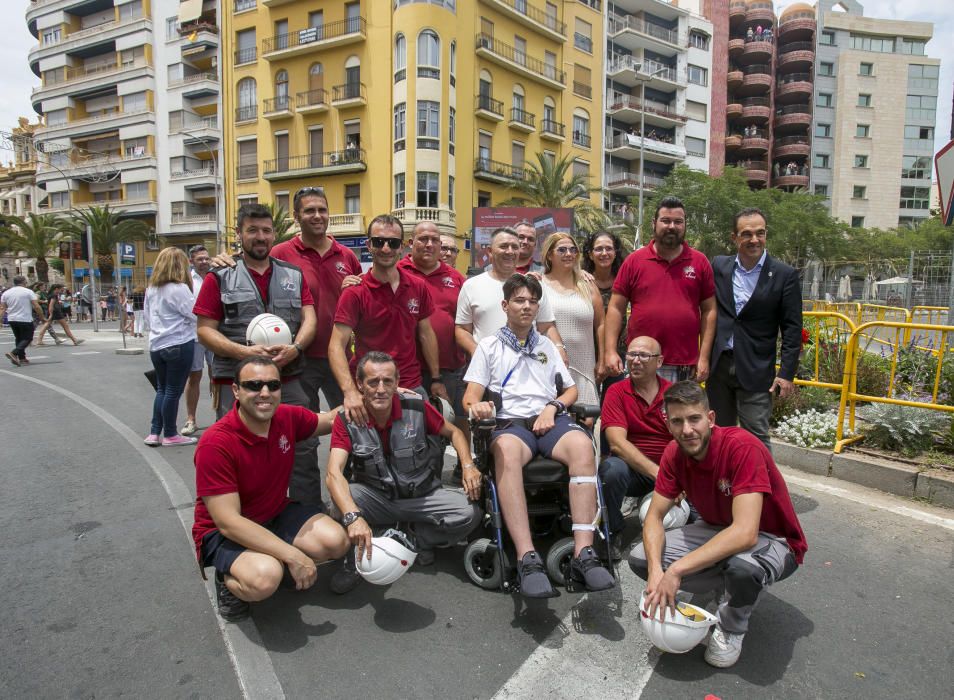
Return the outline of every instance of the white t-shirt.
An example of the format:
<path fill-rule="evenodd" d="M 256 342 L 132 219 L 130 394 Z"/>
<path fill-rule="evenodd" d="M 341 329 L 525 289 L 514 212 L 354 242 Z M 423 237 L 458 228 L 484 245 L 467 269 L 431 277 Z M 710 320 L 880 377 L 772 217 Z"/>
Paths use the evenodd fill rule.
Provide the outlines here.
<path fill-rule="evenodd" d="M 144 312 L 150 332 L 149 339 L 149 350 L 155 351 L 185 343 L 196 338 L 196 316 L 192 312 L 194 301 L 192 293 L 186 284 L 178 283 L 169 283 L 157 288 L 152 286 L 147 288 L 144 303 Z"/>
<path fill-rule="evenodd" d="M 563 376 L 564 390 L 575 384 L 553 343 L 547 338 L 540 335 L 535 350 L 538 360 L 517 352 L 492 335 L 479 342 L 464 378 L 464 382 L 474 382 L 501 394 L 502 406 L 497 415 L 502 418 L 527 418 L 537 416 L 549 402 L 557 398 L 556 379 L 557 373 Z"/>
<path fill-rule="evenodd" d="M 0 298 L 0 303 L 4 304 L 7 308 L 7 316 L 9 321 L 18 322 L 32 322 L 33 318 L 32 307 L 32 302 L 38 300 L 37 295 L 31 290 L 24 286 L 15 286 L 5 291 Z"/>
<path fill-rule="evenodd" d="M 473 324 L 475 342 L 479 343 L 482 339 L 493 335 L 501 328 L 507 324 L 507 317 L 502 308 L 504 282 L 497 279 L 485 272 L 465 281 L 459 295 L 455 323 L 459 325 Z M 545 289 L 538 310 L 537 323 L 554 322 L 554 316 Z"/>
<path fill-rule="evenodd" d="M 192 290 L 194 299 L 198 299 L 199 294 L 204 278 L 197 273 L 194 269 L 190 269 L 191 276 L 192 280 Z"/>

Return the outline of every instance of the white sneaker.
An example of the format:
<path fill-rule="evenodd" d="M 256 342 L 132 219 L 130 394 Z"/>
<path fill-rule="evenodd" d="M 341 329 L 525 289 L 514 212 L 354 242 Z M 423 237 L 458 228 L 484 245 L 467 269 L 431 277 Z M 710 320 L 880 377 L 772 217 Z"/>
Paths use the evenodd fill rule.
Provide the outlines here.
<path fill-rule="evenodd" d="M 195 421 L 187 420 L 183 426 L 180 430 L 180 434 L 188 436 L 192 435 L 196 432 L 197 428 Z"/>
<path fill-rule="evenodd" d="M 712 666 L 720 668 L 727 668 L 733 666 L 737 661 L 741 653 L 744 634 L 731 634 L 724 631 L 717 625 L 712 628 L 712 632 L 704 656 L 705 661 Z"/>
<path fill-rule="evenodd" d="M 620 510 L 623 518 L 627 518 L 635 512 L 638 507 L 639 501 L 641 499 L 634 497 L 625 497 L 622 503 Z"/>

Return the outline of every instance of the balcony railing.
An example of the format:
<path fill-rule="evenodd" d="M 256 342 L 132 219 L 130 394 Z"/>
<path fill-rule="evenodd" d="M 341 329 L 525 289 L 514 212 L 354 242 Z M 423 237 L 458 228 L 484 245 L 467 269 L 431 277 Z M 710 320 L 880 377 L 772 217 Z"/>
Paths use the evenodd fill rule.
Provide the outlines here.
<path fill-rule="evenodd" d="M 88 79 L 107 75 L 131 69 L 151 67 L 151 63 L 143 57 L 130 61 L 126 61 L 122 63 L 112 62 L 99 64 L 87 67 L 67 67 L 60 69 L 52 77 L 44 77 L 43 85 L 40 89 L 63 85 Z"/>
<path fill-rule="evenodd" d="M 800 113 L 811 114 L 811 108 L 806 105 L 789 105 L 780 108 L 775 111 L 778 116 L 796 113 Z"/>
<path fill-rule="evenodd" d="M 234 12 L 238 13 L 247 10 L 255 9 L 257 0 L 235 0 L 234 5 Z"/>
<path fill-rule="evenodd" d="M 217 115 L 212 115 L 214 116 L 174 120 L 170 124 L 170 133 L 178 133 L 191 130 L 206 129 L 219 129 Z"/>
<path fill-rule="evenodd" d="M 214 23 L 202 20 L 198 20 L 181 24 L 178 29 L 180 36 L 187 36 L 195 32 L 207 32 L 215 34 L 219 33 L 218 27 Z"/>
<path fill-rule="evenodd" d="M 625 187 L 625 186 L 638 188 L 640 183 L 640 177 L 639 173 L 621 172 L 609 174 L 607 181 L 607 187 Z M 661 186 L 665 183 L 665 178 L 650 174 L 644 172 L 643 177 L 643 185 L 644 189 L 653 189 Z"/>
<path fill-rule="evenodd" d="M 572 135 L 572 140 L 574 144 L 582 147 L 589 148 L 591 143 L 591 136 L 586 133 L 578 131 L 574 131 Z"/>
<path fill-rule="evenodd" d="M 647 75 L 654 75 L 654 78 L 660 78 L 674 83 L 679 82 L 677 69 L 668 65 L 651 60 L 647 60 L 642 63 L 641 72 Z"/>
<path fill-rule="evenodd" d="M 511 110 L 510 121 L 525 125 L 534 129 L 535 115 L 519 108 L 512 108 Z"/>
<path fill-rule="evenodd" d="M 244 105 L 235 109 L 235 122 L 242 122 L 254 120 L 257 118 L 257 105 Z"/>
<path fill-rule="evenodd" d="M 170 88 L 177 87 L 203 81 L 217 81 L 217 75 L 213 72 L 200 72 L 171 80 L 170 79 L 169 86 Z"/>
<path fill-rule="evenodd" d="M 349 100 L 356 100 L 365 99 L 366 94 L 364 83 L 346 83 L 346 84 L 334 86 L 332 90 L 332 98 L 333 102 Z"/>
<path fill-rule="evenodd" d="M 630 95 L 622 94 L 617 94 L 611 99 L 609 109 L 614 110 L 625 108 L 655 114 L 665 118 L 682 122 L 686 122 L 688 118 L 677 113 L 673 105 L 668 104 L 651 100 L 642 101 L 639 99 Z"/>
<path fill-rule="evenodd" d="M 810 139 L 805 136 L 789 136 L 774 139 L 774 146 L 779 147 L 791 145 L 810 145 Z"/>
<path fill-rule="evenodd" d="M 267 98 L 263 100 L 265 113 L 288 112 L 291 108 L 291 96 L 286 94 L 287 95 L 279 95 L 272 98 Z"/>
<path fill-rule="evenodd" d="M 172 202 L 172 210 L 171 223 L 176 224 L 181 224 L 211 222 L 215 220 L 216 210 L 214 206 L 203 205 L 192 202 L 180 202 Z"/>
<path fill-rule="evenodd" d="M 478 157 L 475 161 L 474 170 L 475 174 L 482 174 L 495 176 L 501 178 L 513 180 L 523 180 L 525 176 L 524 168 L 496 161 L 486 158 L 482 158 Z"/>
<path fill-rule="evenodd" d="M 478 33 L 476 37 L 476 48 L 487 50 L 544 78 L 565 84 L 565 72 L 552 65 L 538 59 L 530 57 L 524 52 L 499 40 L 488 34 Z"/>
<path fill-rule="evenodd" d="M 410 223 L 415 223 L 423 221 L 429 221 L 451 225 L 456 224 L 456 212 L 445 208 L 415 207 L 404 207 L 398 209 L 392 210 L 391 214 L 403 222 Z"/>
<path fill-rule="evenodd" d="M 770 106 L 770 99 L 763 97 L 752 97 L 741 100 L 743 107 L 766 107 Z"/>
<path fill-rule="evenodd" d="M 339 151 L 323 152 L 265 160 L 263 164 L 263 172 L 265 176 L 297 171 L 347 166 L 366 165 L 365 150 L 356 148 L 347 148 Z"/>
<path fill-rule="evenodd" d="M 517 12 L 524 15 L 535 22 L 544 26 L 553 31 L 565 36 L 566 32 L 566 26 L 564 22 L 560 21 L 555 17 L 536 7 L 528 4 L 527 0 L 497 0 L 497 1 L 511 8 Z"/>
<path fill-rule="evenodd" d="M 257 58 L 257 47 L 250 47 L 248 48 L 240 49 L 236 50 L 234 55 L 235 65 L 241 65 L 255 62 Z"/>
<path fill-rule="evenodd" d="M 321 88 L 303 92 L 296 93 L 296 107 L 299 109 L 310 107 L 326 106 L 328 98 L 326 89 Z"/>
<path fill-rule="evenodd" d="M 262 40 L 262 50 L 264 54 L 306 46 L 313 43 L 335 39 L 354 34 L 364 34 L 366 30 L 366 21 L 364 17 L 354 17 L 292 32 L 273 36 Z"/>
<path fill-rule="evenodd" d="M 215 175 L 215 166 L 214 162 L 201 160 L 197 158 L 185 156 L 171 158 L 170 174 L 172 178 L 179 178 L 209 175 Z"/>
<path fill-rule="evenodd" d="M 809 51 L 814 52 L 814 42 L 789 42 L 778 47 L 778 52 L 780 55 L 796 51 Z"/>
<path fill-rule="evenodd" d="M 678 31 L 669 29 L 660 25 L 646 21 L 630 15 L 612 17 L 609 21 L 609 34 L 615 34 L 627 29 L 652 37 L 671 44 L 679 44 L 679 36 Z"/>
<path fill-rule="evenodd" d="M 475 110 L 482 110 L 503 117 L 503 109 L 504 109 L 502 101 L 494 99 L 489 95 L 480 94 L 475 97 Z"/>
<path fill-rule="evenodd" d="M 565 137 L 565 124 L 549 119 L 543 119 L 541 123 L 541 128 L 543 133 L 553 134 L 561 137 Z"/>
<path fill-rule="evenodd" d="M 258 179 L 258 163 L 252 163 L 254 164 L 238 165 L 236 171 L 236 176 L 238 180 Z"/>
<path fill-rule="evenodd" d="M 812 75 L 809 73 L 788 73 L 790 74 L 785 74 L 778 79 L 777 84 L 779 88 L 789 83 L 800 82 L 812 82 Z"/>
<path fill-rule="evenodd" d="M 589 53 L 592 53 L 593 43 L 591 38 L 576 31 L 574 34 L 574 46 Z"/>

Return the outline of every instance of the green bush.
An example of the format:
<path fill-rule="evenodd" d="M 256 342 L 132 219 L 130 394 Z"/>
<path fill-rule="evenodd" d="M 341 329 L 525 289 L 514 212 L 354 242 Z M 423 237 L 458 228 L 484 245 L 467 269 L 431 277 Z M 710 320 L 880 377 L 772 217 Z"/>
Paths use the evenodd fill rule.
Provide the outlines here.
<path fill-rule="evenodd" d="M 897 452 L 908 457 L 914 457 L 935 446 L 935 434 L 949 433 L 951 420 L 948 415 L 937 410 L 892 404 L 876 403 L 858 409 L 858 416 L 868 423 L 862 429 L 866 443 L 879 448 Z"/>
<path fill-rule="evenodd" d="M 771 421 L 772 425 L 776 426 L 787 417 L 799 412 L 805 413 L 811 410 L 822 412 L 837 407 L 840 396 L 838 392 L 820 387 L 803 386 L 790 396 L 785 398 L 778 398 L 774 399 Z"/>

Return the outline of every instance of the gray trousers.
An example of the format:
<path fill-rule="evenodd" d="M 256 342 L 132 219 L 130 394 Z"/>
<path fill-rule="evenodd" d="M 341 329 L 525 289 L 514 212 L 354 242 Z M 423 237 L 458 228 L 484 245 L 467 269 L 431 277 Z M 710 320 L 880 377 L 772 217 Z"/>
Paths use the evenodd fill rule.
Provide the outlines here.
<path fill-rule="evenodd" d="M 440 487 L 427 496 L 393 500 L 380 490 L 358 483 L 351 483 L 350 488 L 351 496 L 367 522 L 372 526 L 392 526 L 400 522 L 413 524 L 418 545 L 423 549 L 452 546 L 465 537 L 477 527 L 481 517 L 481 511 L 476 502 L 470 502 L 465 494 Z"/>
<path fill-rule="evenodd" d="M 343 404 L 343 393 L 336 380 L 331 370 L 329 362 L 326 358 L 307 358 L 300 378 L 301 382 L 310 402 L 309 406 L 313 411 L 320 412 L 319 391 L 323 393 L 327 405 L 326 411 Z"/>
<path fill-rule="evenodd" d="M 296 442 L 294 466 L 290 480 L 288 493 L 291 500 L 310 505 L 318 505 L 322 503 L 322 482 L 318 464 L 317 450 L 320 439 L 316 437 Z M 298 378 L 282 384 L 282 403 L 309 408 L 309 400 Z M 231 410 L 234 404 L 234 396 L 230 385 L 217 385 L 219 393 L 216 417 L 220 419 Z"/>
<path fill-rule="evenodd" d="M 724 353 L 719 359 L 714 374 L 706 381 L 706 390 L 711 409 L 715 412 L 717 425 L 731 427 L 739 426 L 751 433 L 770 449 L 769 423 L 772 410 L 772 395 L 767 391 L 754 392 L 743 389 L 738 381 L 733 355 Z"/>
<path fill-rule="evenodd" d="M 730 634 L 743 634 L 747 632 L 750 617 L 761 593 L 764 588 L 791 575 L 797 568 L 794 555 L 784 539 L 765 532 L 760 532 L 757 543 L 753 548 L 730 557 L 708 568 L 686 576 L 681 583 L 681 589 L 692 593 L 725 592 L 717 612 L 720 627 Z M 667 531 L 662 558 L 663 569 L 705 544 L 724 528 L 710 525 L 700 520 L 683 527 Z M 640 542 L 629 554 L 629 564 L 636 575 L 647 581 L 648 569 L 644 547 Z"/>

